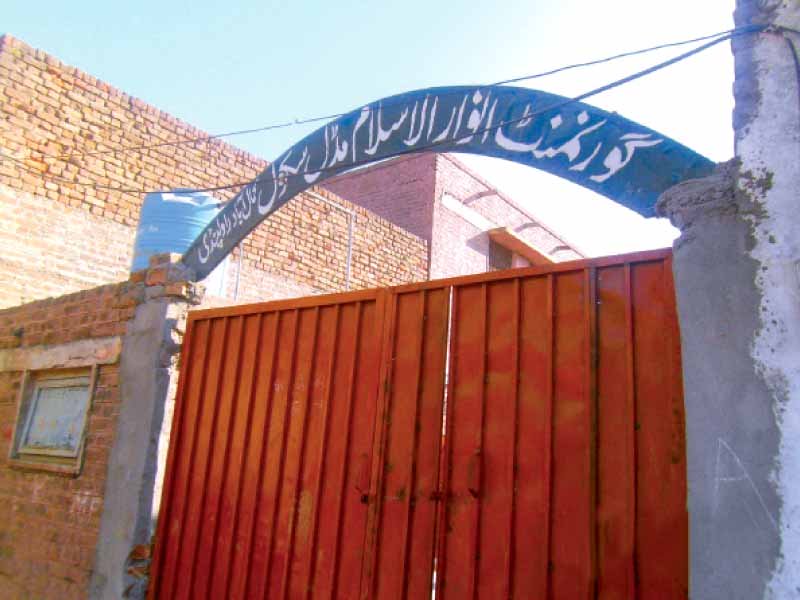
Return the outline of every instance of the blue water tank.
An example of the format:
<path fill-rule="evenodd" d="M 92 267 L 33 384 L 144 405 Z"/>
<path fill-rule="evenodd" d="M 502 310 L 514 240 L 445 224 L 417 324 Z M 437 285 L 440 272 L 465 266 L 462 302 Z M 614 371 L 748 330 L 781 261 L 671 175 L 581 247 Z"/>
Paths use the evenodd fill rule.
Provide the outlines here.
<path fill-rule="evenodd" d="M 189 248 L 192 243 L 219 211 L 219 201 L 207 193 L 179 189 L 169 192 L 150 193 L 146 195 L 141 209 L 139 224 L 134 245 L 133 263 L 130 271 L 137 271 L 147 268 L 150 256 L 161 253 L 182 253 Z"/>

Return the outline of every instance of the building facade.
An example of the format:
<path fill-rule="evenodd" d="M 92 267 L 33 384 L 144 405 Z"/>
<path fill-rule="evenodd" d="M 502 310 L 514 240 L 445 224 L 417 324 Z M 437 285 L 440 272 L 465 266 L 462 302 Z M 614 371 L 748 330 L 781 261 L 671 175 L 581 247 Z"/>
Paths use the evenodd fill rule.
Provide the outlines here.
<path fill-rule="evenodd" d="M 544 225 L 518 203 L 492 186 L 452 154 L 421 154 L 401 157 L 345 174 L 327 181 L 325 187 L 413 233 L 429 243 L 429 275 L 431 279 L 483 272 L 492 269 L 577 259 L 583 256 L 579 250 Z"/>
<path fill-rule="evenodd" d="M 164 142 L 208 137 L 209 135 L 6 34 L 0 40 L 0 210 L 5 215 L 0 233 L 4 254 L 0 261 L 0 308 L 127 279 L 131 263 L 134 238 L 144 194 L 135 190 L 211 187 L 233 181 L 248 181 L 262 171 L 267 162 L 218 139 L 174 145 L 158 145 Z M 226 299 L 241 302 L 393 284 L 424 279 L 427 275 L 425 242 L 400 227 L 319 187 L 298 196 L 251 233 L 228 259 Z M 237 189 L 217 192 L 220 201 L 226 201 Z"/>
<path fill-rule="evenodd" d="M 228 258 L 221 298 L 208 298 L 174 263 L 151 264 L 150 270 L 129 273 L 144 190 L 211 187 L 230 181 L 249 181 L 265 168 L 265 161 L 205 133 L 8 35 L 0 37 L 0 244 L 5 249 L 0 259 L 0 596 L 12 598 L 105 598 L 140 597 L 146 584 L 150 534 L 156 514 L 179 366 L 178 359 L 187 311 L 200 304 L 258 301 L 396 284 L 579 257 L 579 253 L 451 156 L 421 155 L 391 161 L 352 173 L 298 195 L 253 231 Z M 80 443 L 73 456 L 45 456 L 30 451 L 35 397 L 67 382 L 76 389 L 86 386 Z M 235 188 L 219 194 L 221 202 L 234 196 Z"/>
<path fill-rule="evenodd" d="M 6 250 L 0 261 L 0 308 L 126 279 L 131 263 L 135 233 L 145 190 L 212 187 L 232 181 L 250 181 L 263 170 L 267 162 L 185 123 L 7 34 L 0 39 L 0 209 L 8 216 L 0 230 L 0 242 Z M 489 229 L 508 228 L 511 235 L 549 260 L 576 258 L 581 254 L 450 155 L 423 154 L 386 162 L 343 176 L 299 195 L 254 230 L 228 257 L 221 294 L 227 301 L 244 302 L 386 285 L 531 263 L 499 243 L 490 243 Z M 222 202 L 234 196 L 236 189 L 214 192 Z"/>

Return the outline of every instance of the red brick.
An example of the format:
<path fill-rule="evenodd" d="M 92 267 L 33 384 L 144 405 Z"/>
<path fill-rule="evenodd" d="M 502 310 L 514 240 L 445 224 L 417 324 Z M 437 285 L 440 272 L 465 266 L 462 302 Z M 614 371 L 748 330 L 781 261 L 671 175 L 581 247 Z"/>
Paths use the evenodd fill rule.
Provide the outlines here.
<path fill-rule="evenodd" d="M 127 278 L 142 195 L 93 187 L 89 184 L 113 185 L 128 189 L 158 189 L 189 186 L 210 187 L 225 181 L 251 180 L 265 168 L 266 161 L 217 139 L 204 142 L 200 147 L 168 146 L 115 155 L 77 156 L 70 160 L 46 159 L 41 154 L 80 153 L 189 137 L 203 137 L 207 134 L 15 39 L 0 50 L 0 84 L 0 91 L 9 101 L 0 102 L 0 119 L 13 128 L 5 138 L 7 149 L 41 169 L 47 164 L 49 180 L 15 166 L 0 162 L 0 209 L 7 214 L 17 213 L 21 223 L 36 223 L 37 233 L 0 228 L 0 245 L 36 252 L 0 263 L 0 280 L 12 282 L 0 288 L 0 308 Z M 244 267 L 238 277 L 238 300 L 260 300 L 301 293 L 344 290 L 347 237 L 347 215 L 306 194 L 294 199 L 249 235 L 242 243 Z M 421 280 L 426 277 L 427 245 L 416 236 L 320 188 L 319 193 L 357 212 L 350 288 L 359 288 Z M 227 280 L 227 296 L 234 296 L 236 266 Z M 232 197 L 237 189 L 218 192 L 221 201 Z"/>
<path fill-rule="evenodd" d="M 18 391 L 22 376 L 21 372 L 0 372 L 0 434 L 0 472 L 0 567 L 6 575 L 2 582 L 8 598 L 34 597 L 46 599 L 86 597 L 88 583 L 93 563 L 109 454 L 119 413 L 119 369 L 117 365 L 100 365 L 96 391 L 87 431 L 87 444 L 83 470 L 77 478 L 69 478 L 42 472 L 26 472 L 10 469 L 5 464 L 17 411 Z M 57 298 L 0 311 L 0 328 L 4 331 L 12 327 L 25 333 L 20 337 L 15 337 L 23 348 L 46 341 L 57 343 L 69 339 L 111 335 L 132 317 L 133 310 L 113 310 L 111 306 L 118 286 L 104 286 Z M 89 323 L 75 327 L 71 317 L 52 318 L 57 315 L 84 315 Z M 39 332 L 29 336 L 28 331 Z"/>

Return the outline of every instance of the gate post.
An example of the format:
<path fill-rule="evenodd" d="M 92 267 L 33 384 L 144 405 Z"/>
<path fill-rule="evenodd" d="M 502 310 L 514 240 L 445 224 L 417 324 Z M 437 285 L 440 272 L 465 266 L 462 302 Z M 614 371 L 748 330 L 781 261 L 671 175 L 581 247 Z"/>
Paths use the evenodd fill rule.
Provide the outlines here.
<path fill-rule="evenodd" d="M 800 34 L 777 29 L 734 39 L 733 47 L 736 67 L 734 124 L 737 157 L 706 179 L 683 182 L 663 194 L 657 209 L 682 231 L 674 246 L 674 271 L 681 332 L 685 392 L 690 524 L 690 580 L 691 598 L 794 598 L 800 590 L 800 486 L 800 232 L 798 204 L 800 177 Z M 776 0 L 737 0 L 736 26 L 762 23 L 800 30 L 800 3 Z"/>
<path fill-rule="evenodd" d="M 149 269 L 132 275 L 130 288 L 124 300 L 137 309 L 123 339 L 120 363 L 120 410 L 115 440 L 109 460 L 100 529 L 89 593 L 91 600 L 129 598 L 143 599 L 146 592 L 151 542 L 158 514 L 178 373 L 178 360 L 188 309 L 201 302 L 203 289 L 192 282 L 193 274 L 179 264 L 180 255 L 152 256 Z"/>

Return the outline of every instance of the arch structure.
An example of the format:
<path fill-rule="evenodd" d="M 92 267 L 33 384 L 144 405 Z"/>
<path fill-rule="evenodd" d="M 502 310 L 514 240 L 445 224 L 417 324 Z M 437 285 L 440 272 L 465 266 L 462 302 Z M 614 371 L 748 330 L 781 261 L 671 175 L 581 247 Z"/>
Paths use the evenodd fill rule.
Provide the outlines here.
<path fill-rule="evenodd" d="M 683 180 L 706 176 L 711 172 L 715 163 L 673 140 L 633 121 L 586 104 L 537 90 L 508 86 L 462 86 L 424 89 L 393 96 L 363 106 L 324 125 L 287 150 L 233 198 L 204 229 L 181 259 L 202 280 L 253 228 L 297 194 L 326 179 L 363 165 L 405 154 L 429 151 L 474 153 L 514 161 L 557 175 L 605 196 L 645 216 L 652 216 L 655 202 L 661 192 Z"/>

